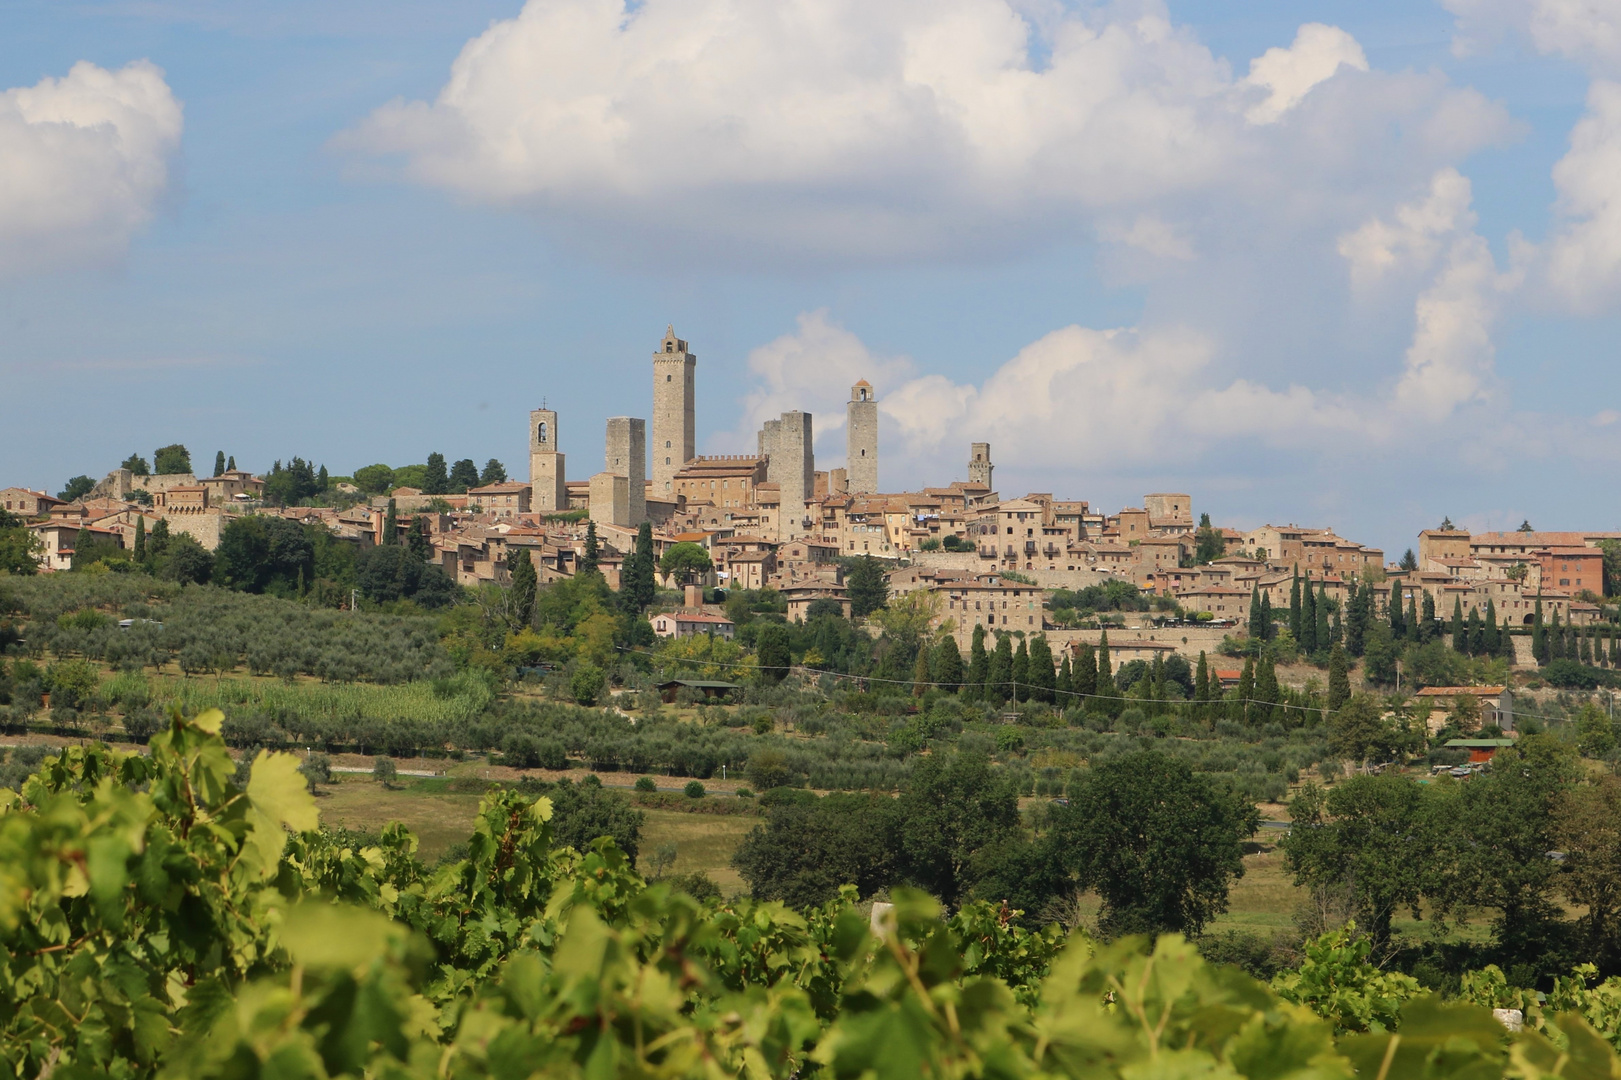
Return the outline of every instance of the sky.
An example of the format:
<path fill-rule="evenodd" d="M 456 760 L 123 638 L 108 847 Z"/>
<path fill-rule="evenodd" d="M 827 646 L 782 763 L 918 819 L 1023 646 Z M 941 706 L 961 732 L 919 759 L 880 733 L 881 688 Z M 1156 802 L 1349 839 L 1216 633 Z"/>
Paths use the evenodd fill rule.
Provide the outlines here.
<path fill-rule="evenodd" d="M 989 441 L 1002 494 L 1048 491 L 1113 511 L 1153 491 L 1184 491 L 1220 525 L 1324 525 L 1395 555 L 1445 516 L 1468 528 L 1621 529 L 1613 477 L 1621 450 L 1621 0 L 1442 0 L 1438 2 L 938 0 L 253 0 L 8 0 L 0 36 L 0 483 L 50 489 L 177 441 L 204 467 L 220 449 L 255 471 L 298 454 L 343 475 L 369 463 L 496 457 L 522 477 L 528 409 L 554 407 L 571 478 L 599 470 L 605 417 L 651 413 L 650 355 L 671 323 L 698 356 L 700 453 L 752 453 L 760 421 L 794 407 L 814 413 L 818 468 L 843 465 L 843 402 L 859 377 L 880 397 L 881 486 L 892 491 L 965 478 L 970 442 Z"/>

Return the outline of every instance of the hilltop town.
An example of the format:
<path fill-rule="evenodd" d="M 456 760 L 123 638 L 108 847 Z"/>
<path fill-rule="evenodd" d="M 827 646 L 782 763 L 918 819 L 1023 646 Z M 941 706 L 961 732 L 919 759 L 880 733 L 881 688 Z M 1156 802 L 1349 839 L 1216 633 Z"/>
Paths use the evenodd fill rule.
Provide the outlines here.
<path fill-rule="evenodd" d="M 603 468 L 583 479 L 569 478 L 559 412 L 543 407 L 528 414 L 528 481 L 510 479 L 498 460 L 479 471 L 469 462 L 399 470 L 399 476 L 331 479 L 300 460 L 274 466 L 269 483 L 218 454 L 214 475 L 150 469 L 138 455 L 91 486 L 53 496 L 20 487 L 0 489 L 0 507 L 25 521 L 41 571 L 64 571 L 97 555 L 135 554 L 144 534 L 185 535 L 213 553 L 233 521 L 261 515 L 318 527 L 359 552 L 414 533 L 424 559 L 460 587 L 508 583 L 514 558 L 524 552 L 542 584 L 575 576 L 587 554 L 615 590 L 644 523 L 659 564 L 677 544 L 701 552 L 659 578 L 664 587 L 685 588 L 686 606 L 655 625 L 659 636 L 733 632 L 722 605 L 703 601 L 713 591 L 776 590 L 791 621 L 802 621 L 813 603 L 832 602 L 851 615 L 847 575 L 853 558 L 869 557 L 884 565 L 890 594 L 931 593 L 933 620 L 967 650 L 976 631 L 1044 634 L 1058 656 L 1114 632 L 1112 656 L 1117 665 L 1174 654 L 1193 659 L 1252 629 L 1257 601 L 1285 610 L 1302 588 L 1335 611 L 1334 629 L 1358 591 L 1379 587 L 1383 611 L 1392 597 L 1442 623 L 1455 615 L 1506 630 L 1516 664 L 1535 664 L 1529 628 L 1537 623 L 1588 628 L 1602 619 L 1606 550 L 1621 533 L 1516 531 L 1472 535 L 1449 524 L 1423 532 L 1401 562 L 1324 526 L 1270 525 L 1243 531 L 1214 525 L 1186 493 L 1149 493 L 1139 506 L 1112 511 L 1042 491 L 1009 497 L 996 490 L 991 445 L 972 442 L 957 478 L 906 493 L 882 489 L 878 392 L 863 379 L 850 388 L 843 464 L 817 468 L 811 413 L 793 410 L 763 424 L 751 454 L 696 455 L 697 357 L 670 327 L 651 356 L 651 439 L 643 417 L 612 417 L 605 423 Z M 1129 585 L 1141 608 L 1079 616 L 1064 600 L 1115 583 Z M 345 593 L 332 598 L 341 607 L 361 597 Z"/>

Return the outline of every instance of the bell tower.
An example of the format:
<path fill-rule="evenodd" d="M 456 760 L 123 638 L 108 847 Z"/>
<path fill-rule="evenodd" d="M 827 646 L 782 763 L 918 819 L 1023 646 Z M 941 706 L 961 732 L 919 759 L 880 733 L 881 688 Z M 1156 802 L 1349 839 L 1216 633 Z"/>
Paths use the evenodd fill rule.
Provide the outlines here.
<path fill-rule="evenodd" d="M 565 484 L 565 455 L 558 450 L 557 412 L 546 408 L 530 411 L 529 446 L 531 504 L 536 513 L 559 513 L 568 511 L 568 499 Z"/>

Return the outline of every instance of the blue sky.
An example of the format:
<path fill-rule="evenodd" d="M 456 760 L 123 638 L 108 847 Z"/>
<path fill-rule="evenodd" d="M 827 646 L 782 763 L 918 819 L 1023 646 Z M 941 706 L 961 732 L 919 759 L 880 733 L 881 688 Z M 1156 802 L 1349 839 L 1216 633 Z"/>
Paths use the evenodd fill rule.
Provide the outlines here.
<path fill-rule="evenodd" d="M 341 473 L 375 461 L 499 457 L 521 475 L 527 409 L 552 404 L 575 478 L 599 469 L 604 417 L 649 412 L 647 356 L 670 322 L 700 356 L 699 448 L 745 452 L 760 417 L 797 406 L 817 413 L 819 467 L 842 464 L 841 401 L 861 375 L 879 387 L 886 489 L 963 477 L 969 441 L 991 440 L 1003 494 L 1045 489 L 1114 509 L 1150 490 L 1186 490 L 1221 523 L 1322 523 L 1397 553 L 1444 514 L 1474 527 L 1621 528 L 1608 495 L 1621 432 L 1621 324 L 1621 5 L 1548 0 L 1446 0 L 1446 4 L 1209 2 L 1066 5 L 1053 0 L 801 0 L 773 5 L 730 0 L 553 0 L 441 3 L 14 0 L 0 35 L 0 373 L 6 402 L 0 482 L 50 488 L 173 440 L 257 468 L 298 453 Z"/>

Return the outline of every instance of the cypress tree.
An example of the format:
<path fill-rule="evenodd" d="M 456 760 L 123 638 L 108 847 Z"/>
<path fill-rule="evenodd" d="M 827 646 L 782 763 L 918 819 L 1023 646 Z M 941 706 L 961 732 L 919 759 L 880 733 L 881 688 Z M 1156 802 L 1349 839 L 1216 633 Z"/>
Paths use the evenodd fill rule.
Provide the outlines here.
<path fill-rule="evenodd" d="M 1496 656 L 1500 651 L 1499 632 L 1494 600 L 1489 598 L 1481 630 L 1480 646 L 1477 651 L 1479 655 Z"/>
<path fill-rule="evenodd" d="M 1279 711 L 1274 708 L 1282 699 L 1273 661 L 1264 657 L 1257 663 L 1255 696 L 1259 703 L 1259 714 L 1252 717 L 1252 724 L 1259 726 L 1270 722 L 1279 715 Z"/>
<path fill-rule="evenodd" d="M 1509 633 L 1510 627 L 1509 616 L 1504 614 L 1502 625 L 1498 633 L 1498 648 L 1497 655 L 1507 659 L 1512 663 L 1517 662 L 1517 653 L 1514 643 L 1513 636 Z"/>
<path fill-rule="evenodd" d="M 226 469 L 226 459 L 223 451 L 217 451 L 216 454 L 214 468 L 214 476 L 222 476 Z"/>
<path fill-rule="evenodd" d="M 1330 630 L 1330 641 L 1332 645 L 1338 645 L 1343 646 L 1344 636 L 1341 614 L 1337 609 L 1333 614 Z"/>
<path fill-rule="evenodd" d="M 1299 619 L 1299 627 L 1295 638 L 1305 656 L 1309 657 L 1317 651 L 1316 633 L 1317 621 L 1315 597 L 1312 588 L 1309 569 L 1304 580 L 1304 586 L 1301 596 L 1301 609 Z"/>
<path fill-rule="evenodd" d="M 412 519 L 411 525 L 407 532 L 407 545 L 414 557 L 426 562 L 431 556 L 431 544 L 427 529 L 427 522 L 425 517 L 419 514 Z"/>
<path fill-rule="evenodd" d="M 1338 638 L 1330 624 L 1330 605 L 1326 590 L 1326 581 L 1320 582 L 1315 605 L 1316 631 L 1314 652 L 1327 652 Z"/>
<path fill-rule="evenodd" d="M 1055 696 L 1059 705 L 1066 707 L 1072 703 L 1073 682 L 1072 669 L 1069 653 L 1066 649 L 1062 656 L 1055 683 Z"/>
<path fill-rule="evenodd" d="M 1250 715 L 1255 695 L 1255 657 L 1246 657 L 1230 714 L 1232 719 L 1241 723 L 1246 722 Z"/>
<path fill-rule="evenodd" d="M 1002 634 L 998 638 L 990 657 L 987 687 L 988 699 L 994 703 L 1003 703 L 1009 700 L 1014 656 L 1010 635 Z"/>
<path fill-rule="evenodd" d="M 1096 692 L 1105 711 L 1112 717 L 1117 717 L 1124 706 L 1119 699 L 1108 645 L 1107 632 L 1100 634 L 1100 641 L 1097 652 Z"/>
<path fill-rule="evenodd" d="M 1465 631 L 1465 624 L 1461 602 L 1461 597 L 1455 597 L 1454 607 L 1450 627 L 1451 643 L 1453 650 L 1461 654 L 1468 655 L 1470 643 Z"/>
<path fill-rule="evenodd" d="M 922 697 L 927 691 L 931 678 L 931 673 L 929 659 L 930 650 L 926 647 L 920 647 L 917 652 L 914 668 L 914 679 L 912 691 L 914 697 Z"/>
<path fill-rule="evenodd" d="M 1407 639 L 1416 642 L 1421 640 L 1421 627 L 1416 598 L 1409 598 L 1408 605 L 1408 611 L 1404 623 Z"/>
<path fill-rule="evenodd" d="M 1419 633 L 1418 640 L 1426 643 L 1434 639 L 1436 635 L 1436 610 L 1433 595 L 1426 590 L 1423 594 L 1422 611 L 1419 623 Z"/>
<path fill-rule="evenodd" d="M 398 533 L 397 513 L 396 500 L 391 497 L 388 501 L 384 520 L 382 545 L 392 545 L 397 543 Z"/>
<path fill-rule="evenodd" d="M 1251 640 L 1264 641 L 1266 636 L 1266 629 L 1263 621 L 1261 595 L 1257 584 L 1252 584 L 1252 594 L 1250 604 L 1248 620 L 1248 631 Z"/>
<path fill-rule="evenodd" d="M 1406 635 L 1403 619 L 1402 589 L 1400 580 L 1392 583 L 1388 604 L 1389 624 L 1392 640 L 1400 642 Z"/>
<path fill-rule="evenodd" d="M 1327 706 L 1329 710 L 1337 710 L 1350 698 L 1349 665 L 1345 651 L 1336 645 L 1330 652 L 1327 691 Z"/>
<path fill-rule="evenodd" d="M 1349 599 L 1344 639 L 1347 652 L 1351 657 L 1360 657 L 1363 653 L 1369 611 L 1372 600 L 1372 585 L 1358 588 L 1353 584 L 1353 591 Z"/>
<path fill-rule="evenodd" d="M 1591 646 L 1591 634 L 1585 629 L 1577 629 L 1577 633 L 1580 641 L 1580 654 L 1579 659 L 1581 663 L 1591 665 L 1593 661 L 1593 654 Z"/>
<path fill-rule="evenodd" d="M 960 651 L 953 635 L 948 634 L 943 636 L 935 651 L 934 681 L 940 684 L 943 690 L 953 693 L 957 692 L 963 680 L 963 666 Z"/>
<path fill-rule="evenodd" d="M 1191 705 L 1188 715 L 1193 719 L 1202 721 L 1209 696 L 1209 674 L 1205 652 L 1201 650 L 1195 670 Z"/>
<path fill-rule="evenodd" d="M 226 471 L 232 471 L 236 470 L 236 465 L 233 454 L 227 459 Z"/>
<path fill-rule="evenodd" d="M 133 555 L 135 562 L 143 564 L 146 560 L 146 533 L 144 521 L 144 516 L 138 516 L 134 534 Z"/>
<path fill-rule="evenodd" d="M 514 625 L 520 628 L 532 626 L 538 581 L 537 574 L 528 549 L 520 548 L 507 560 L 511 583 L 511 608 Z"/>
<path fill-rule="evenodd" d="M 1548 661 L 1548 647 L 1547 630 L 1544 624 L 1542 603 L 1539 597 L 1535 603 L 1533 619 L 1532 642 L 1533 658 L 1538 665 L 1545 665 Z"/>
<path fill-rule="evenodd" d="M 1548 640 L 1547 650 L 1549 659 L 1544 663 L 1565 658 L 1564 637 L 1563 630 L 1557 609 L 1552 614 L 1547 636 Z"/>
<path fill-rule="evenodd" d="M 595 521 L 588 521 L 587 533 L 584 545 L 584 551 L 578 566 L 578 573 L 597 573 L 599 568 L 600 550 L 600 542 L 597 535 Z"/>
<path fill-rule="evenodd" d="M 1261 641 L 1271 640 L 1275 635 L 1275 628 L 1272 616 L 1272 609 L 1269 592 L 1263 592 L 1261 599 L 1262 633 Z"/>
<path fill-rule="evenodd" d="M 989 669 L 989 659 L 985 645 L 986 628 L 982 625 L 975 625 L 970 648 L 970 659 L 965 690 L 965 696 L 971 700 L 986 700 Z"/>
<path fill-rule="evenodd" d="M 1029 644 L 1028 674 L 1031 687 L 1030 698 L 1043 703 L 1054 703 L 1056 680 L 1051 649 L 1044 635 L 1038 635 Z"/>
<path fill-rule="evenodd" d="M 1478 609 L 1471 607 L 1463 634 L 1463 651 L 1469 655 L 1489 655 L 1485 645 L 1485 628 Z"/>
<path fill-rule="evenodd" d="M 1075 662 L 1072 672 L 1072 690 L 1079 698 L 1079 702 L 1083 707 L 1092 708 L 1096 704 L 1094 696 L 1097 692 L 1098 676 L 1095 651 L 1091 645 L 1083 642 L 1077 650 Z"/>
<path fill-rule="evenodd" d="M 1292 636 L 1298 644 L 1302 639 L 1302 603 L 1300 577 L 1297 564 L 1294 571 L 1290 597 L 1289 616 L 1289 628 Z"/>
<path fill-rule="evenodd" d="M 1618 639 L 1617 631 L 1613 626 L 1610 634 L 1609 655 L 1609 664 L 1611 668 L 1621 667 L 1621 639 Z"/>
<path fill-rule="evenodd" d="M 1032 692 L 1030 661 L 1026 639 L 1021 639 L 1012 659 L 1011 677 L 1013 697 L 1016 702 L 1031 700 Z"/>

